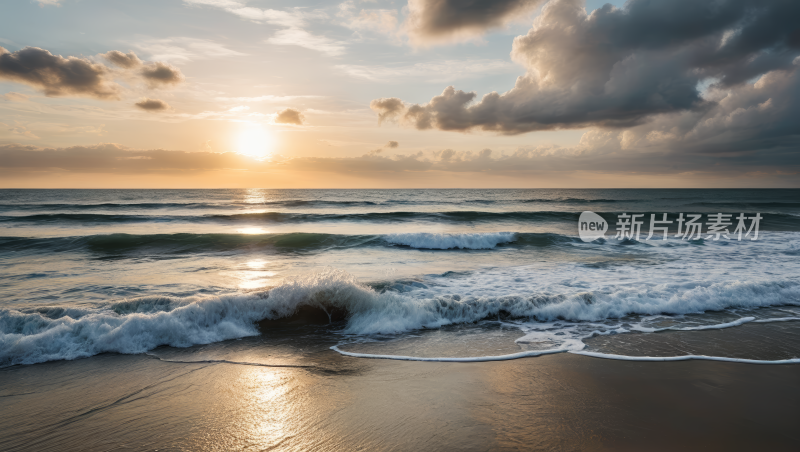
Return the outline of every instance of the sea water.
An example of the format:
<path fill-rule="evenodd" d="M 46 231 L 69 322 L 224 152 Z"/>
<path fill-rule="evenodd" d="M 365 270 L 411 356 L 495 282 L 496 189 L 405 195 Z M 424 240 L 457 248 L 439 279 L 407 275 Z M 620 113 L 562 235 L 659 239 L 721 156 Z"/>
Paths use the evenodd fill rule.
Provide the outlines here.
<path fill-rule="evenodd" d="M 569 352 L 609 358 L 649 360 L 718 359 L 763 363 L 799 362 L 800 349 L 800 190 L 251 190 L 0 190 L 0 367 L 82 358 L 102 353 L 151 354 L 172 359 L 195 359 L 202 344 L 202 360 L 229 359 L 231 351 L 255 364 L 273 341 L 293 340 L 292 329 L 302 332 L 300 343 L 320 345 L 351 357 L 452 361 L 488 361 Z M 734 228 L 738 214 L 761 217 L 758 236 L 713 239 L 706 233 L 692 241 L 677 236 L 677 223 L 671 224 L 666 241 L 660 232 L 647 241 L 650 217 L 665 214 L 673 221 L 682 214 L 731 214 Z M 606 237 L 585 243 L 578 235 L 578 218 L 584 210 L 598 213 L 610 224 Z M 619 214 L 644 214 L 640 238 L 614 239 Z M 299 311 L 320 311 L 330 321 L 314 328 L 293 320 Z M 249 338 L 230 348 L 230 340 Z"/>

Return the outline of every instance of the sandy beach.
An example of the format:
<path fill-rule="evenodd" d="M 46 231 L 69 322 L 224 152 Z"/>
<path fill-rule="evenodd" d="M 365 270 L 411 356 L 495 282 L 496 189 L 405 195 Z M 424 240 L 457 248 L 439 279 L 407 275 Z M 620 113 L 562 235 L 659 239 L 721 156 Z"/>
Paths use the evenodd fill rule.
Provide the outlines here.
<path fill-rule="evenodd" d="M 0 369 L 0 424 L 5 425 L 0 448 L 6 450 L 383 450 L 797 450 L 800 438 L 796 425 L 800 419 L 800 367 L 692 361 L 672 363 L 625 362 L 562 354 L 492 363 L 432 363 L 350 358 L 324 349 L 288 365 L 305 367 L 270 367 L 221 363 L 173 364 L 150 356 L 105 354 L 86 359 Z"/>

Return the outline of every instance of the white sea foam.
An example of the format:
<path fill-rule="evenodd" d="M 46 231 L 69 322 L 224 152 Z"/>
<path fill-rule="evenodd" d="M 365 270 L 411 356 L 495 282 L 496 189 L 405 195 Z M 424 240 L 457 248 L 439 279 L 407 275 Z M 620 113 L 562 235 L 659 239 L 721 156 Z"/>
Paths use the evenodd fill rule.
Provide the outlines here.
<path fill-rule="evenodd" d="M 633 356 L 609 354 L 585 351 L 570 351 L 570 353 L 599 358 L 630 361 L 655 362 L 685 361 L 688 360 L 704 360 L 730 362 L 754 364 L 800 364 L 800 358 L 787 359 L 781 360 L 758 360 L 724 357 L 700 355 L 689 355 L 665 357 Z"/>
<path fill-rule="evenodd" d="M 54 360 L 86 357 L 105 352 L 141 353 L 161 345 L 169 345 L 180 347 L 208 343 L 258 334 L 254 322 L 267 313 L 256 297 L 248 296 L 231 296 L 192 300 L 170 311 L 120 315 L 111 310 L 103 309 L 75 318 L 68 315 L 54 319 L 49 318 L 37 313 L 27 313 L 11 310 L 0 310 L 0 366 L 19 364 L 29 364 Z"/>
<path fill-rule="evenodd" d="M 489 233 L 406 233 L 392 234 L 384 236 L 384 240 L 391 244 L 402 245 L 420 249 L 491 249 L 502 243 L 508 243 L 516 240 L 516 234 L 511 232 L 493 232 Z"/>
<path fill-rule="evenodd" d="M 567 352 L 567 349 L 557 349 L 530 351 L 521 352 L 512 354 L 492 356 L 468 357 L 420 357 L 396 355 L 388 355 L 368 354 L 349 352 L 341 350 L 338 346 L 332 346 L 331 349 L 343 355 L 347 356 L 361 358 L 400 360 L 409 361 L 440 362 L 459 362 L 463 363 L 474 362 L 501 361 L 540 356 L 550 354 Z"/>
<path fill-rule="evenodd" d="M 542 344 L 548 348 L 495 356 L 453 357 L 427 357 L 358 353 L 341 350 L 340 345 L 331 347 L 331 349 L 343 355 L 358 358 L 437 362 L 457 362 L 461 363 L 499 361 L 509 360 L 567 352 L 591 357 L 630 361 L 655 362 L 663 362 L 693 360 L 704 360 L 756 364 L 800 364 L 800 358 L 777 360 L 760 360 L 702 355 L 689 355 L 662 357 L 621 355 L 588 351 L 583 351 L 586 345 L 582 340 L 599 335 L 622 334 L 632 332 L 696 331 L 732 328 L 751 322 L 766 323 L 800 320 L 796 317 L 757 319 L 753 317 L 744 317 L 734 321 L 693 327 L 647 328 L 638 325 L 628 329 L 615 325 L 547 323 L 513 323 L 503 322 L 507 325 L 518 327 L 528 333 L 514 342 L 525 344 Z M 646 320 L 654 320 L 658 316 L 653 316 Z"/>
<path fill-rule="evenodd" d="M 756 317 L 743 317 L 733 321 L 720 324 L 705 325 L 693 327 L 677 327 L 653 328 L 649 328 L 644 326 L 638 325 L 632 327 L 631 330 L 641 332 L 646 332 L 650 333 L 668 331 L 696 331 L 716 329 L 724 329 L 739 326 L 749 322 L 756 321 Z M 777 320 L 775 319 L 765 319 L 768 320 Z"/>
<path fill-rule="evenodd" d="M 448 324 L 470 323 L 503 315 L 527 320 L 527 336 L 538 330 L 539 338 L 528 337 L 528 342 L 551 342 L 547 347 L 576 350 L 587 328 L 594 334 L 614 334 L 631 330 L 630 325 L 595 325 L 589 322 L 623 319 L 626 315 L 683 314 L 732 308 L 751 308 L 800 303 L 800 285 L 794 282 L 776 281 L 615 285 L 589 290 L 582 285 L 561 286 L 561 293 L 552 293 L 533 282 L 503 288 L 504 280 L 497 280 L 494 273 L 476 273 L 461 278 L 433 277 L 405 292 L 390 290 L 382 293 L 361 284 L 353 276 L 341 271 L 328 270 L 303 277 L 291 279 L 265 293 L 233 294 L 223 296 L 178 298 L 150 297 L 88 309 L 23 311 L 11 309 L 0 309 L 0 366 L 85 357 L 105 352 L 141 353 L 161 345 L 184 347 L 260 334 L 254 322 L 264 319 L 277 319 L 290 316 L 303 306 L 344 311 L 349 315 L 343 333 L 359 335 L 401 333 L 423 328 L 437 328 Z M 494 287 L 493 294 L 460 295 L 456 292 L 459 280 L 468 293 L 471 286 Z M 749 321 L 745 318 L 721 325 L 731 326 Z M 571 328 L 581 329 L 578 335 L 567 334 Z M 688 326 L 688 330 L 710 328 Z"/>
<path fill-rule="evenodd" d="M 777 360 L 759 360 L 699 355 L 689 355 L 665 357 L 634 356 L 609 354 L 593 352 L 562 349 L 555 349 L 523 352 L 512 354 L 493 356 L 465 357 L 421 357 L 393 355 L 363 354 L 343 351 L 337 345 L 330 348 L 343 355 L 352 357 L 372 359 L 381 359 L 432 362 L 454 362 L 463 363 L 480 362 L 503 361 L 561 353 L 571 353 L 590 357 L 629 361 L 652 362 L 665 362 L 695 360 L 703 360 L 729 362 L 753 364 L 800 364 L 800 358 Z"/>
<path fill-rule="evenodd" d="M 756 323 L 768 323 L 779 322 L 796 321 L 800 320 L 800 317 L 787 317 L 783 318 L 777 318 L 759 319 L 753 321 Z"/>

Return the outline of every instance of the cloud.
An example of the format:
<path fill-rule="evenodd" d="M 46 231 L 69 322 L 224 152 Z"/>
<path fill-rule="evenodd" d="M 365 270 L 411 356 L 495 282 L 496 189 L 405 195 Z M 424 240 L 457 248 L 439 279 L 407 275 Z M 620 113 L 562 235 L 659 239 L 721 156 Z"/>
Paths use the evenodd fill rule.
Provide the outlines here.
<path fill-rule="evenodd" d="M 179 69 L 166 63 L 160 62 L 146 64 L 141 70 L 141 75 L 150 88 L 156 88 L 174 85 L 182 82 L 185 78 Z"/>
<path fill-rule="evenodd" d="M 59 127 L 58 133 L 68 135 L 91 135 L 102 136 L 107 134 L 107 131 L 105 129 L 105 124 L 101 124 L 96 126 L 72 126 L 64 124 L 60 124 Z"/>
<path fill-rule="evenodd" d="M 323 157 L 275 158 L 271 161 L 258 161 L 237 153 L 189 152 L 157 149 L 145 150 L 132 149 L 116 144 L 103 144 L 62 148 L 47 148 L 18 144 L 0 145 L 0 173 L 19 175 L 29 173 L 58 172 L 123 174 L 192 173 L 223 170 L 264 171 L 309 171 L 344 174 L 373 178 L 378 174 L 389 175 L 415 174 L 470 173 L 493 176 L 528 178 L 538 175 L 551 178 L 555 175 L 581 172 L 585 175 L 596 174 L 654 176 L 658 175 L 691 176 L 702 185 L 715 178 L 733 178 L 757 175 L 769 183 L 796 186 L 800 172 L 800 138 L 763 151 L 730 153 L 674 152 L 664 148 L 630 152 L 618 152 L 621 132 L 596 130 L 587 133 L 579 145 L 573 147 L 545 146 L 517 149 L 509 152 L 486 149 L 475 151 L 457 151 L 453 149 L 390 155 L 380 149 L 369 152 L 359 157 Z"/>
<path fill-rule="evenodd" d="M 379 82 L 384 82 L 388 83 L 406 80 L 410 78 L 419 78 L 426 83 L 439 83 L 456 80 L 481 77 L 490 74 L 501 74 L 512 73 L 519 70 L 519 66 L 509 61 L 497 59 L 469 59 L 467 60 L 448 60 L 433 62 L 418 63 L 405 66 L 375 66 L 353 65 L 338 65 L 334 67 L 354 77 Z"/>
<path fill-rule="evenodd" d="M 113 82 L 111 73 L 107 67 L 84 58 L 70 57 L 66 58 L 52 54 L 48 51 L 37 47 L 28 47 L 12 53 L 0 46 L 0 79 L 26 84 L 41 90 L 47 96 L 81 96 L 102 99 L 119 99 L 121 87 Z"/>
<path fill-rule="evenodd" d="M 456 0 L 409 0 L 408 5 L 409 14 L 405 26 L 413 43 L 423 45 L 445 41 L 460 41 L 473 39 L 481 35 L 488 29 L 502 26 L 512 21 L 525 17 L 527 13 L 532 11 L 543 0 L 474 0 L 467 2 Z"/>
<path fill-rule="evenodd" d="M 113 64 L 126 69 L 130 69 L 141 65 L 142 61 L 138 58 L 134 52 L 130 52 L 127 54 L 116 50 L 112 50 L 102 55 Z"/>
<path fill-rule="evenodd" d="M 713 2 L 629 0 L 622 9 L 608 5 L 587 14 L 582 0 L 549 0 L 527 35 L 516 37 L 512 47 L 512 58 L 527 69 L 512 89 L 502 94 L 492 92 L 477 100 L 477 93 L 458 90 L 451 86 L 427 103 L 391 108 L 381 107 L 384 98 L 373 102 L 380 119 L 397 118 L 417 128 L 462 131 L 477 129 L 512 134 L 543 130 L 596 127 L 634 127 L 662 114 L 709 111 L 715 101 L 704 98 L 697 86 L 704 81 L 722 89 L 739 90 L 744 82 L 774 70 L 794 71 L 800 50 L 793 38 L 797 28 L 795 17 L 800 17 L 800 2 L 788 0 L 721 0 Z M 403 103 L 394 99 L 395 107 Z"/>
<path fill-rule="evenodd" d="M 15 173 L 51 171 L 86 173 L 114 173 L 135 174 L 165 172 L 173 173 L 206 171 L 224 169 L 249 169 L 258 164 L 250 158 L 235 153 L 190 152 L 161 150 L 133 150 L 117 144 L 108 143 L 91 146 L 75 146 L 63 148 L 45 148 L 16 144 L 0 145 L 0 169 L 10 170 Z"/>
<path fill-rule="evenodd" d="M 11 92 L 7 93 L 2 96 L 5 100 L 13 102 L 26 102 L 29 100 L 29 96 L 24 94 L 14 92 Z"/>
<path fill-rule="evenodd" d="M 768 160 L 770 155 L 781 155 L 789 161 L 800 155 L 800 128 L 796 119 L 800 116 L 800 71 L 777 70 L 765 74 L 757 82 L 740 86 L 735 89 L 712 88 L 705 95 L 710 101 L 708 107 L 697 111 L 691 110 L 668 115 L 660 115 L 641 125 L 621 131 L 608 131 L 610 139 L 602 146 L 613 152 L 633 150 L 673 152 L 678 162 L 694 154 L 735 156 L 757 162 L 758 158 Z M 592 148 L 600 148 L 595 142 Z"/>
<path fill-rule="evenodd" d="M 171 38 L 150 39 L 146 39 L 139 42 L 134 46 L 150 55 L 153 60 L 161 60 L 173 62 L 184 62 L 211 58 L 235 56 L 245 56 L 246 54 L 228 48 L 220 43 L 210 40 L 186 37 L 169 37 Z"/>
<path fill-rule="evenodd" d="M 367 32 L 397 37 L 399 21 L 398 16 L 398 11 L 387 9 L 358 9 L 353 0 L 348 0 L 338 5 L 339 9 L 337 16 L 344 21 L 343 25 L 352 30 L 359 32 Z M 396 39 L 395 43 L 401 42 Z"/>
<path fill-rule="evenodd" d="M 396 141 L 389 141 L 389 142 L 380 148 L 369 151 L 365 156 L 376 156 L 380 154 L 385 150 L 383 149 L 394 149 L 398 147 L 399 147 L 399 143 Z"/>
<path fill-rule="evenodd" d="M 388 155 L 380 149 L 371 151 L 361 157 L 345 158 L 295 158 L 280 162 L 283 168 L 293 170 L 367 174 L 379 172 L 404 173 L 434 172 L 451 173 L 479 173 L 487 175 L 518 177 L 529 177 L 536 174 L 547 175 L 577 172 L 635 175 L 677 175 L 691 173 L 701 173 L 713 177 L 760 172 L 767 174 L 800 175 L 800 155 L 796 152 L 787 155 L 785 149 L 772 152 L 765 158 L 752 159 L 746 155 L 722 156 L 703 154 L 687 154 L 678 160 L 674 153 L 662 150 L 644 153 L 617 153 L 586 149 L 585 144 L 570 148 L 543 146 L 532 148 L 522 148 L 509 152 L 500 152 L 489 149 L 477 151 L 457 151 L 450 149 L 428 152 Z"/>
<path fill-rule="evenodd" d="M 25 126 L 17 122 L 16 125 L 7 130 L 19 138 L 34 139 L 38 139 L 40 138 Z"/>
<path fill-rule="evenodd" d="M 114 77 L 121 77 L 136 68 L 142 68 L 135 74 L 138 79 L 143 80 L 151 88 L 171 86 L 182 82 L 185 78 L 179 69 L 166 63 L 160 62 L 143 63 L 133 52 L 126 54 L 119 51 L 110 51 L 101 56 L 123 69 L 123 71 L 113 70 L 102 64 L 85 58 L 73 57 L 64 57 L 52 54 L 46 50 L 34 47 L 27 47 L 12 53 L 0 46 L 0 79 L 29 85 L 40 90 L 47 96 L 76 96 L 89 97 L 107 100 L 120 100 L 123 88 L 114 81 Z M 10 96 L 19 101 L 23 95 L 16 93 Z"/>
<path fill-rule="evenodd" d="M 154 99 L 146 98 L 134 104 L 139 108 L 149 112 L 157 112 L 167 110 L 171 108 L 167 103 L 158 99 Z"/>
<path fill-rule="evenodd" d="M 218 8 L 243 19 L 255 22 L 290 27 L 302 27 L 305 23 L 305 19 L 309 17 L 319 17 L 319 13 L 304 11 L 303 9 L 297 8 L 287 11 L 249 7 L 243 1 L 227 0 L 183 0 L 184 4 L 190 5 L 209 6 Z"/>
<path fill-rule="evenodd" d="M 378 114 L 378 120 L 380 126 L 385 120 L 395 120 L 405 111 L 406 107 L 403 101 L 398 98 L 381 98 L 370 101 L 370 108 Z"/>
<path fill-rule="evenodd" d="M 306 31 L 298 28 L 291 28 L 277 31 L 272 37 L 266 40 L 267 43 L 277 45 L 293 45 L 321 52 L 331 56 L 337 56 L 343 54 L 345 50 L 344 43 L 322 36 L 313 35 Z"/>
<path fill-rule="evenodd" d="M 64 0 L 38 0 L 38 3 L 40 7 L 44 7 L 49 5 L 54 6 L 61 6 L 60 2 Z"/>
<path fill-rule="evenodd" d="M 305 30 L 308 19 L 324 19 L 328 16 L 321 11 L 309 11 L 302 8 L 293 8 L 286 10 L 262 9 L 254 7 L 248 7 L 243 1 L 229 0 L 183 0 L 184 4 L 195 6 L 206 6 L 215 7 L 249 21 L 279 26 L 286 28 L 276 32 L 272 37 L 266 40 L 267 43 L 277 45 L 295 45 L 324 53 L 333 56 L 341 55 L 345 49 L 344 43 L 322 36 L 312 34 Z"/>
<path fill-rule="evenodd" d="M 282 124 L 286 124 L 303 125 L 304 117 L 300 111 L 295 109 L 287 108 L 283 110 L 278 112 L 275 119 L 275 123 Z"/>
<path fill-rule="evenodd" d="M 351 17 L 348 26 L 352 29 L 366 31 L 370 31 L 378 33 L 391 33 L 396 29 L 398 24 L 397 11 L 393 10 L 374 9 L 370 10 L 361 9 L 357 15 Z"/>

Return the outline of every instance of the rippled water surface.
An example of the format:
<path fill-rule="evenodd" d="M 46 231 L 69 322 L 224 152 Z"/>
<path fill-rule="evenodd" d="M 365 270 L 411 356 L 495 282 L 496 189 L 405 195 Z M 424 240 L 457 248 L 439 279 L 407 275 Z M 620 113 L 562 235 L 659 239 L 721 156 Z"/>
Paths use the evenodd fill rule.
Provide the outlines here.
<path fill-rule="evenodd" d="M 800 190 L 0 190 L 0 366 L 79 358 L 104 352 L 194 354 L 202 343 L 205 360 L 231 352 L 224 341 L 258 336 L 273 325 L 315 312 L 329 321 L 305 335 L 353 356 L 464 359 L 473 360 L 566 351 L 630 358 L 700 356 L 773 361 L 797 359 L 800 310 Z M 661 231 L 647 241 L 651 214 L 675 220 L 679 215 L 725 213 L 732 214 L 731 233 L 740 214 L 761 216 L 758 239 L 736 237 L 681 240 L 674 221 L 664 241 Z M 586 210 L 600 214 L 611 226 L 606 238 L 587 243 L 578 238 L 578 216 Z M 644 214 L 640 239 L 614 240 L 617 217 L 622 214 Z M 242 342 L 246 359 L 257 359 L 264 341 Z"/>

